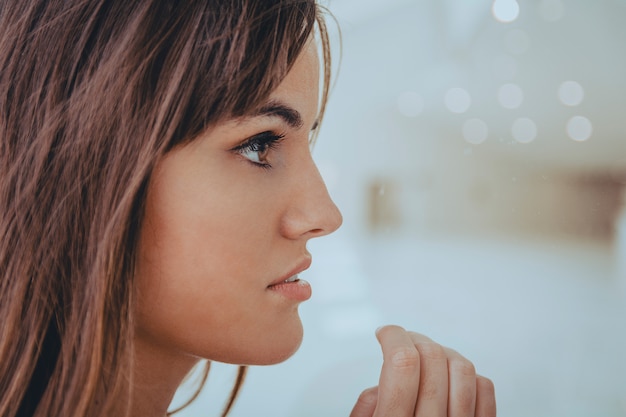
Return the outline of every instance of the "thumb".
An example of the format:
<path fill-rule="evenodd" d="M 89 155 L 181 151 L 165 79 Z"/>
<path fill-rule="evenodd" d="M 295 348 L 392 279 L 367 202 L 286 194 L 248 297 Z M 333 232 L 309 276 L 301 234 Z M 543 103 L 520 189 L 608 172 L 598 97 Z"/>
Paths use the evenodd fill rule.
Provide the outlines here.
<path fill-rule="evenodd" d="M 373 417 L 377 405 L 378 397 L 378 385 L 367 389 L 362 392 L 359 397 L 349 417 Z"/>

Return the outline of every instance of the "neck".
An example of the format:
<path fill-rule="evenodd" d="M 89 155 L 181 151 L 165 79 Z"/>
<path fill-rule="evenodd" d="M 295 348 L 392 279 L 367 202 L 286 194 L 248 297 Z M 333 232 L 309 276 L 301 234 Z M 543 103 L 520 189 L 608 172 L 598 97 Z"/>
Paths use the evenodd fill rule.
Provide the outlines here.
<path fill-rule="evenodd" d="M 194 357 L 169 350 L 163 347 L 152 344 L 137 336 L 134 341 L 135 351 L 133 367 L 133 381 L 131 389 L 130 412 L 130 417 L 164 417 L 177 389 L 185 377 L 199 360 Z"/>

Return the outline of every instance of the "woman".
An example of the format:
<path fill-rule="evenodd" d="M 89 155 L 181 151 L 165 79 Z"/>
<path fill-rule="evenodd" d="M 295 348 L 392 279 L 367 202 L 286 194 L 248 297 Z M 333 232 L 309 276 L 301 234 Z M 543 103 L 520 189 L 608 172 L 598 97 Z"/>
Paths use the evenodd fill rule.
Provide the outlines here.
<path fill-rule="evenodd" d="M 298 348 L 303 334 L 296 306 L 310 296 L 310 286 L 296 275 L 310 265 L 307 240 L 333 232 L 342 221 L 312 161 L 308 145 L 323 115 L 327 95 L 330 63 L 326 30 L 318 8 L 312 0 L 253 1 L 77 0 L 10 0 L 0 7 L 0 416 L 163 416 L 179 383 L 201 358 L 241 365 L 240 376 L 224 415 L 234 399 L 248 364 L 272 364 L 285 360 Z M 352 416 L 449 415 L 494 416 L 493 388 L 488 380 L 476 376 L 469 361 L 418 334 L 390 325 L 377 331 L 385 359 L 378 388 L 363 391 Z M 318 109 L 319 62 L 313 36 L 316 23 L 322 47 L 324 82 Z"/>

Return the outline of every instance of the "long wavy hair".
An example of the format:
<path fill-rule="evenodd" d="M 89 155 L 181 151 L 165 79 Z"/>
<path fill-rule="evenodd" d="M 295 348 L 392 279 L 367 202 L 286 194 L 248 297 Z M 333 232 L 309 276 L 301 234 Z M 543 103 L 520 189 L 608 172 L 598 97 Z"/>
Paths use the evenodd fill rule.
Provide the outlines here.
<path fill-rule="evenodd" d="M 127 398 L 132 382 L 134 268 L 138 235 L 141 228 L 147 185 L 156 164 L 173 147 L 193 140 L 214 123 L 253 112 L 279 84 L 315 31 L 322 46 L 324 83 L 320 107 L 322 116 L 328 92 L 330 69 L 328 37 L 320 7 L 312 0 L 5 0 L 0 3 L 0 416 L 78 417 L 107 416 L 117 398 Z M 246 371 L 243 366 L 223 415 L 231 407 Z"/>

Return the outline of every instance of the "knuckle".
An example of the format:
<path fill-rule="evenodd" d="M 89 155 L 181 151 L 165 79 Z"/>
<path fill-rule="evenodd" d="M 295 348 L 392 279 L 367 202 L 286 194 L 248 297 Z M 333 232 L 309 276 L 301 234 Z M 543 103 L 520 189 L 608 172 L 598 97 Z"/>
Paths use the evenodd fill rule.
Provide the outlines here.
<path fill-rule="evenodd" d="M 401 347 L 397 348 L 391 353 L 390 357 L 391 365 L 396 369 L 401 370 L 414 371 L 419 369 L 420 356 L 417 350 L 413 348 L 406 346 L 408 347 Z"/>
<path fill-rule="evenodd" d="M 375 405 L 377 402 L 377 397 L 378 391 L 377 387 L 372 387 L 362 391 L 358 398 L 358 402 L 365 405 Z"/>
<path fill-rule="evenodd" d="M 488 378 L 481 376 L 477 376 L 477 389 L 481 394 L 491 396 L 495 396 L 495 387 L 493 381 Z"/>
<path fill-rule="evenodd" d="M 460 375 L 466 377 L 476 377 L 476 371 L 473 363 L 466 359 L 462 357 L 453 357 L 449 359 L 449 368 L 451 373 Z"/>
<path fill-rule="evenodd" d="M 423 342 L 418 344 L 418 349 L 422 357 L 428 360 L 442 360 L 446 359 L 446 354 L 444 348 L 440 345 L 434 342 Z"/>

